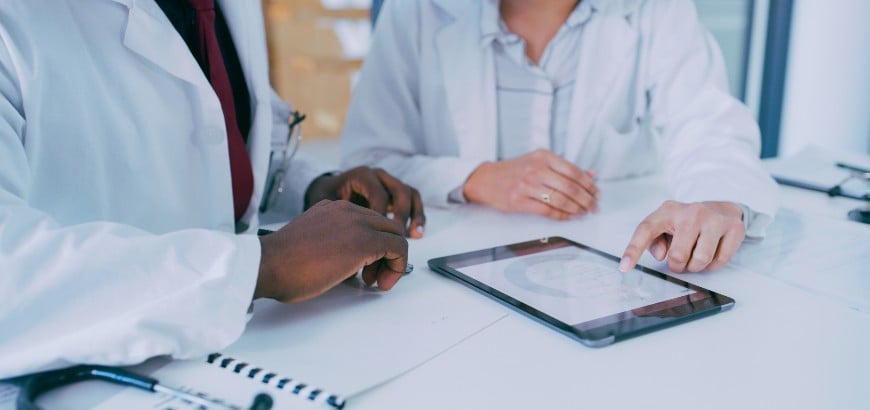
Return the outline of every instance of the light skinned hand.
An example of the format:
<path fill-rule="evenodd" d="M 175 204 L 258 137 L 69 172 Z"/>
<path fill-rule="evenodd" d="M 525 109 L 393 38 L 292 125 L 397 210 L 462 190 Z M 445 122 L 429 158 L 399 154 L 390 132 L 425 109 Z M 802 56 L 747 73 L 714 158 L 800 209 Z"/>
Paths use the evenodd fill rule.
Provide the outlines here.
<path fill-rule="evenodd" d="M 564 220 L 596 211 L 600 195 L 594 180 L 595 175 L 593 171 L 585 171 L 550 151 L 541 149 L 513 159 L 483 163 L 470 175 L 463 187 L 463 193 L 468 201 L 488 205 L 505 212 L 532 213 L 559 220 Z M 545 195 L 549 197 L 549 202 L 543 199 Z"/>
<path fill-rule="evenodd" d="M 360 166 L 339 174 L 322 176 L 314 180 L 306 191 L 305 204 L 306 208 L 324 199 L 335 200 L 346 200 L 356 204 L 373 210 L 382 215 L 392 214 L 392 218 L 406 227 L 405 235 L 412 238 L 420 238 L 424 235 L 425 217 L 422 199 L 417 190 L 405 184 L 382 169 Z"/>
<path fill-rule="evenodd" d="M 405 228 L 401 223 L 384 217 L 376 212 L 345 201 L 333 201 L 323 200 L 277 231 L 260 237 L 261 247 L 261 263 L 254 298 L 270 298 L 285 302 L 298 302 L 313 298 L 325 292 L 363 269 L 363 281 L 370 286 L 376 282 L 381 290 L 390 290 L 402 276 L 407 264 L 408 243 L 404 236 Z"/>
<path fill-rule="evenodd" d="M 667 257 L 669 269 L 674 272 L 699 272 L 705 269 L 714 270 L 722 267 L 734 256 L 745 236 L 741 207 L 731 202 L 710 202 L 684 203 L 673 201 L 667 201 L 644 219 L 636 229 L 625 251 L 619 266 L 620 271 L 627 272 L 633 269 L 644 251 L 648 249 L 655 259 L 662 261 Z"/>

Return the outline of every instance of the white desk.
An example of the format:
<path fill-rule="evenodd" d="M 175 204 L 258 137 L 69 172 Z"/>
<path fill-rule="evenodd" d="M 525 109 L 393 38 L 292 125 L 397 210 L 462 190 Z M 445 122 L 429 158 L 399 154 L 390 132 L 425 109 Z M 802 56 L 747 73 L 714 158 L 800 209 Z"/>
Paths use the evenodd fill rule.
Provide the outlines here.
<path fill-rule="evenodd" d="M 351 402 L 352 409 L 422 408 L 426 409 L 657 408 L 804 408 L 869 408 L 870 400 L 870 312 L 856 310 L 845 303 L 746 268 L 730 266 L 718 272 L 678 275 L 682 278 L 733 297 L 737 302 L 733 310 L 598 349 L 588 348 L 506 307 L 509 316 L 462 344 L 404 376 Z M 651 192 L 655 184 L 641 180 L 603 186 L 602 213 L 565 224 L 528 216 L 508 216 L 480 209 L 461 209 L 451 214 L 431 210 L 426 238 L 412 243 L 411 258 L 415 266 L 424 266 L 427 258 L 539 237 L 560 235 L 619 254 L 637 222 L 659 202 Z M 863 239 L 865 258 L 870 252 L 870 226 L 851 226 Z M 870 284 L 870 267 L 854 285 L 866 290 Z M 643 263 L 665 271 L 666 267 L 647 256 Z M 808 198 L 818 194 L 788 191 L 787 196 Z M 823 260 L 825 255 L 805 254 L 806 259 Z M 815 272 L 819 275 L 834 275 L 838 272 Z M 807 209 L 806 214 L 813 215 L 819 210 Z M 870 301 L 870 295 L 864 293 L 864 302 Z M 814 236 L 824 232 L 805 232 Z"/>
<path fill-rule="evenodd" d="M 671 408 L 738 409 L 750 408 L 843 409 L 870 408 L 870 311 L 861 307 L 870 303 L 870 268 L 835 282 L 836 288 L 817 292 L 812 283 L 782 276 L 776 270 L 805 259 L 817 266 L 832 258 L 797 246 L 776 254 L 785 264 L 761 263 L 758 272 L 747 255 L 777 243 L 777 236 L 790 231 L 773 229 L 773 235 L 760 244 L 750 244 L 741 249 L 737 262 L 717 272 L 679 275 L 684 279 L 735 298 L 736 306 L 730 311 L 597 349 L 589 348 L 499 304 L 485 299 L 493 308 L 503 310 L 504 317 L 463 342 L 387 384 L 350 399 L 349 410 L 414 408 L 418 409 Z M 507 215 L 471 205 L 450 211 L 429 209 L 426 238 L 411 242 L 410 258 L 417 270 L 401 281 L 391 293 L 426 290 L 450 294 L 443 301 L 446 310 L 453 300 L 485 297 L 430 271 L 425 262 L 434 257 L 548 236 L 563 236 L 619 255 L 638 221 L 662 201 L 660 182 L 652 178 L 602 185 L 602 212 L 566 223 L 525 215 Z M 843 252 L 855 262 L 870 255 L 870 226 L 845 221 L 845 211 L 858 205 L 858 201 L 826 199 L 821 194 L 784 188 L 786 215 L 785 222 L 806 228 L 799 233 L 808 238 L 825 238 L 826 229 L 858 235 L 858 244 Z M 379 300 L 388 309 L 413 309 L 410 298 L 388 297 Z M 372 318 L 341 310 L 342 319 L 362 323 Z M 666 266 L 645 255 L 642 264 L 666 271 Z M 67 402 L 63 393 L 54 395 L 45 405 Z M 322 347 L 324 354 L 342 348 L 341 342 Z M 803 273 L 838 278 L 837 271 Z M 389 352 L 376 352 L 385 361 L 391 360 Z M 850 301 L 837 295 L 851 295 Z"/>

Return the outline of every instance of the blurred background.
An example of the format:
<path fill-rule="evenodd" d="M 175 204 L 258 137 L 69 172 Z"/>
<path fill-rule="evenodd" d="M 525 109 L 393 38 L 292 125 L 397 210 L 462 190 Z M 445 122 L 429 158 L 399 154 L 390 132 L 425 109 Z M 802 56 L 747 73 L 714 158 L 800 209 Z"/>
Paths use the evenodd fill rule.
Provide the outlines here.
<path fill-rule="evenodd" d="M 731 93 L 746 103 L 755 114 L 762 131 L 762 158 L 794 154 L 809 144 L 851 152 L 870 153 L 870 0 L 694 0 L 702 21 L 717 39 L 726 61 Z M 384 0 L 264 0 L 273 85 L 281 96 L 309 116 L 304 132 L 307 138 L 337 138 L 341 131 L 355 76 L 361 66 L 371 40 L 371 27 Z"/>

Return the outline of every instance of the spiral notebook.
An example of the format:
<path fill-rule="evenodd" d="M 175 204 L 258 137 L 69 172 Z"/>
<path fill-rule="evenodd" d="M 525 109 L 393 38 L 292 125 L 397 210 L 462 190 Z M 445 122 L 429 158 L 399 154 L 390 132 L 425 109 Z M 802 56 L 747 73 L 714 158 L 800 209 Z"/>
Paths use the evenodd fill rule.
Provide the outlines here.
<path fill-rule="evenodd" d="M 343 409 L 346 401 L 342 396 L 326 389 L 308 383 L 302 379 L 272 371 L 267 368 L 216 352 L 202 361 L 175 361 L 151 374 L 163 384 L 179 389 L 222 405 L 227 409 L 247 410 L 258 393 L 268 393 L 273 400 L 275 409 L 293 408 Z M 201 409 L 200 405 L 166 395 L 151 393 L 136 389 L 127 389 L 102 404 L 96 409 L 143 408 L 159 410 L 176 410 Z"/>
<path fill-rule="evenodd" d="M 356 281 L 348 281 L 316 299 L 298 304 L 282 304 L 268 299 L 254 302 L 254 315 L 241 338 L 218 353 L 202 360 L 164 361 L 162 369 L 140 369 L 168 386 L 186 389 L 228 402 L 237 408 L 248 409 L 256 393 L 267 392 L 275 401 L 275 408 L 341 408 L 346 399 L 352 401 L 363 393 L 418 367 L 505 317 L 504 309 L 451 284 L 434 275 L 419 275 L 404 279 L 400 293 L 372 291 Z M 141 408 L 161 410 L 197 408 L 188 404 L 129 388 L 103 402 L 99 409 Z"/>
<path fill-rule="evenodd" d="M 215 366 L 232 371 L 232 372 L 265 385 L 274 387 L 278 390 L 315 403 L 328 405 L 337 409 L 343 409 L 345 405 L 345 399 L 339 395 L 328 391 L 323 388 L 308 384 L 302 380 L 282 375 L 231 357 L 225 356 L 220 353 L 214 353 L 208 356 L 206 362 Z"/>

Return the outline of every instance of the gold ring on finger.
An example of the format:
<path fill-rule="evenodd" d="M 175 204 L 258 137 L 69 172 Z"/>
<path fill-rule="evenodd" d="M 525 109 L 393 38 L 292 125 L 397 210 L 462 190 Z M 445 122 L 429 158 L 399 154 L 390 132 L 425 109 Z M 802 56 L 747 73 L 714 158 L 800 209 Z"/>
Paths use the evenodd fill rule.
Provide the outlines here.
<path fill-rule="evenodd" d="M 540 200 L 545 203 L 550 204 L 552 200 L 551 196 L 554 191 L 552 189 L 550 192 L 544 193 L 540 195 Z"/>

